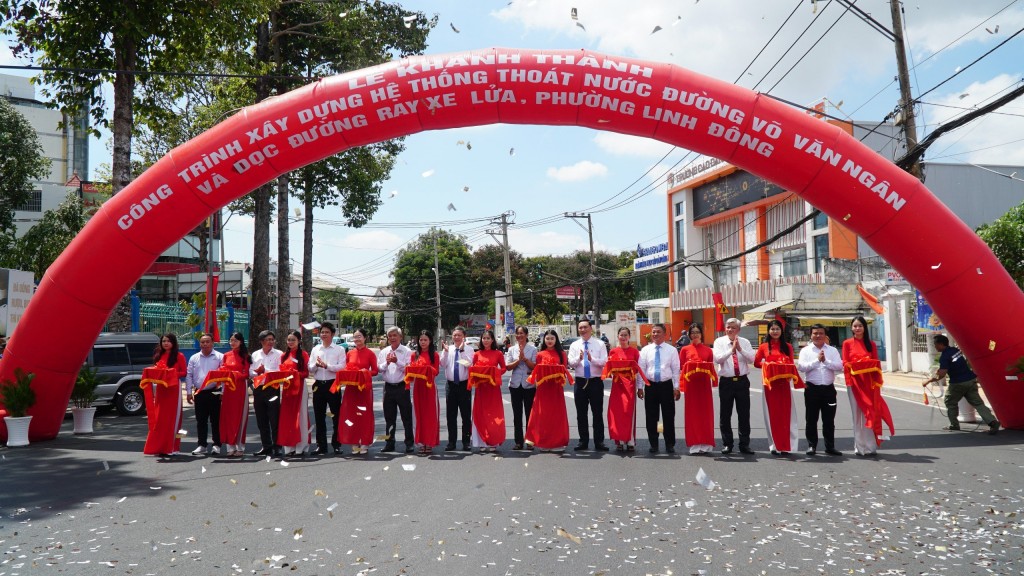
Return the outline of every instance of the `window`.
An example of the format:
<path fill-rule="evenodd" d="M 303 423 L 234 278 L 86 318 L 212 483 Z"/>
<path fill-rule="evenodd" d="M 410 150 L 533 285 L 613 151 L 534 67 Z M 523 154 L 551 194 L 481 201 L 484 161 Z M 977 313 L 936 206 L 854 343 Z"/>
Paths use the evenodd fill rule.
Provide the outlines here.
<path fill-rule="evenodd" d="M 782 275 L 787 277 L 803 275 L 807 273 L 807 254 L 806 247 L 801 247 L 788 250 L 782 253 Z"/>
<path fill-rule="evenodd" d="M 739 283 L 739 271 L 738 260 L 733 260 L 719 265 L 719 281 L 720 285 L 737 284 Z"/>
<path fill-rule="evenodd" d="M 823 272 L 823 263 L 825 259 L 829 257 L 829 247 L 828 234 L 822 234 L 814 237 L 814 248 L 815 272 Z"/>
<path fill-rule="evenodd" d="M 97 367 L 114 366 L 126 366 L 130 365 L 127 348 L 123 345 L 94 347 L 93 352 L 93 366 Z"/>
<path fill-rule="evenodd" d="M 674 203 L 674 222 L 675 254 L 677 259 L 681 259 L 687 256 L 686 247 L 686 236 L 685 200 L 681 200 Z M 676 290 L 681 291 L 686 289 L 685 268 L 681 268 L 676 271 L 676 281 L 675 286 Z"/>
<path fill-rule="evenodd" d="M 16 210 L 20 211 L 35 212 L 42 212 L 42 192 L 39 190 L 32 190 L 30 193 L 29 198 L 20 206 Z"/>
<path fill-rule="evenodd" d="M 134 343 L 128 344 L 128 348 L 131 359 L 134 365 L 142 367 L 148 366 L 152 363 L 152 359 L 156 345 L 156 341 L 152 343 Z"/>
<path fill-rule="evenodd" d="M 826 214 L 820 211 L 813 219 L 813 226 L 815 230 L 827 228 L 828 222 L 828 218 Z"/>

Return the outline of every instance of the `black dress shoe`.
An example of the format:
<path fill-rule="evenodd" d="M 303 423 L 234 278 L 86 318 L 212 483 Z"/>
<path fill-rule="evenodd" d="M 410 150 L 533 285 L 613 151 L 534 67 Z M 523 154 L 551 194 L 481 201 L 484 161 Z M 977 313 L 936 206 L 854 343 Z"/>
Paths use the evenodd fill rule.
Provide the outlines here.
<path fill-rule="evenodd" d="M 732 453 L 733 452 L 733 448 L 731 446 L 727 446 L 722 449 L 721 453 L 724 455 L 728 455 Z"/>
<path fill-rule="evenodd" d="M 332 448 L 335 455 L 341 455 L 342 453 L 342 449 L 340 446 Z"/>
<path fill-rule="evenodd" d="M 465 451 L 471 451 L 471 446 L 470 442 L 466 441 L 465 440 L 462 444 L 462 450 Z"/>
<path fill-rule="evenodd" d="M 445 451 L 452 451 L 456 450 L 456 444 L 453 442 L 448 442 L 445 447 Z"/>
<path fill-rule="evenodd" d="M 524 449 L 523 444 L 517 443 L 515 445 L 514 443 L 513 450 L 519 451 Z"/>
<path fill-rule="evenodd" d="M 414 446 L 410 445 L 406 445 L 405 449 L 405 453 L 411 453 L 415 451 Z"/>
<path fill-rule="evenodd" d="M 258 457 L 263 457 L 270 456 L 272 455 L 272 451 L 264 448 L 260 450 L 253 453 L 253 456 Z"/>
<path fill-rule="evenodd" d="M 842 452 L 839 451 L 833 448 L 825 448 L 825 453 L 832 456 L 843 456 Z"/>
<path fill-rule="evenodd" d="M 574 448 L 574 451 L 584 451 L 588 449 L 588 445 L 584 443 L 580 442 L 582 443 L 578 443 Z"/>
<path fill-rule="evenodd" d="M 782 453 L 780 451 L 773 449 L 771 449 L 770 452 L 773 456 L 780 456 Z"/>
<path fill-rule="evenodd" d="M 318 447 L 318 448 L 311 452 L 311 455 L 317 456 L 320 455 L 327 455 L 328 453 L 327 449 L 322 447 Z"/>
<path fill-rule="evenodd" d="M 595 445 L 595 450 L 600 451 L 609 451 L 609 447 L 606 445 L 602 443 L 603 444 L 599 444 Z"/>
<path fill-rule="evenodd" d="M 666 452 L 670 454 L 674 454 L 675 452 L 675 448 L 671 446 L 667 446 L 669 447 L 666 447 Z"/>
<path fill-rule="evenodd" d="M 748 447 L 739 447 L 739 452 L 746 455 L 751 455 L 755 453 L 755 452 Z"/>
<path fill-rule="evenodd" d="M 658 453 L 659 450 L 657 446 L 653 446 L 649 448 L 649 453 L 655 454 Z"/>
<path fill-rule="evenodd" d="M 816 448 L 812 447 L 806 450 L 805 454 L 808 456 L 815 456 L 816 452 Z"/>
<path fill-rule="evenodd" d="M 389 452 L 395 452 L 395 445 L 392 443 L 387 443 L 381 450 L 382 453 Z"/>

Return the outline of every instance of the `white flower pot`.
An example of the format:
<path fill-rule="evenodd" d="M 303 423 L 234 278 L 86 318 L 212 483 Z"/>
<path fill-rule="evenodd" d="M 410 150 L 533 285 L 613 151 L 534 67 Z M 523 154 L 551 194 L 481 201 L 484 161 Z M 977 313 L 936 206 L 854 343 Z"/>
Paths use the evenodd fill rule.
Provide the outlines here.
<path fill-rule="evenodd" d="M 93 423 L 96 410 L 96 407 L 90 407 L 86 408 L 72 408 L 74 427 L 73 434 L 91 434 L 94 432 L 93 427 Z"/>
<path fill-rule="evenodd" d="M 7 444 L 8 447 L 20 447 L 29 445 L 29 438 L 28 434 L 29 426 L 32 416 L 18 417 L 12 417 L 8 416 L 3 418 L 7 428 L 8 437 Z"/>

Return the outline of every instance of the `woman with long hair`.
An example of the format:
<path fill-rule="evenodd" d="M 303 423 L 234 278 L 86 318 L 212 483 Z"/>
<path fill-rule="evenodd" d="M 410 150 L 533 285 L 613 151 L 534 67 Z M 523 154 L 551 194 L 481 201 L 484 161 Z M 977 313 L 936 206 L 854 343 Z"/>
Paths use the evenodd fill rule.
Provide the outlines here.
<path fill-rule="evenodd" d="M 530 378 L 537 388 L 526 434 L 526 443 L 541 449 L 550 450 L 564 449 L 569 444 L 569 431 L 565 398 L 563 388 L 572 376 L 568 371 L 566 355 L 562 348 L 557 331 L 551 329 L 544 333 L 536 364 Z"/>
<path fill-rule="evenodd" d="M 372 377 L 378 374 L 379 369 L 376 355 L 366 345 L 367 331 L 363 328 L 357 328 L 353 337 L 355 348 L 347 352 L 346 368 L 338 373 L 335 386 L 344 385 L 345 389 L 340 406 L 339 427 L 339 443 L 352 445 L 352 455 L 368 454 L 367 446 L 373 442 L 375 421 L 373 403 Z"/>
<path fill-rule="evenodd" d="M 888 436 L 884 435 L 882 427 L 883 422 L 887 424 L 891 433 L 894 433 L 892 418 L 887 405 L 881 394 L 882 376 L 876 345 L 870 339 L 867 329 L 867 322 L 863 316 L 857 316 L 851 322 L 852 337 L 842 343 L 842 356 L 846 386 L 851 407 L 855 453 L 859 456 L 877 456 L 877 448 Z"/>
<path fill-rule="evenodd" d="M 609 436 L 615 443 L 617 451 L 634 451 L 636 435 L 636 412 L 637 388 L 641 385 L 637 377 L 641 373 L 637 364 L 640 357 L 639 350 L 630 343 L 631 331 L 626 327 L 620 327 L 617 333 L 618 346 L 611 349 L 608 354 L 608 362 L 601 378 L 610 377 L 612 382 L 608 403 L 607 415 Z"/>
<path fill-rule="evenodd" d="M 770 450 L 773 455 L 787 455 L 796 448 L 798 441 L 798 426 L 796 406 L 792 397 L 793 381 L 799 389 L 803 384 L 795 367 L 793 349 L 787 338 L 785 328 L 781 321 L 775 319 L 769 322 L 766 336 L 755 354 L 754 367 L 761 369 L 764 388 L 763 399 L 763 409 L 766 431 L 770 444 Z"/>
<path fill-rule="evenodd" d="M 226 457 L 244 457 L 247 424 L 249 411 L 248 390 L 247 386 L 249 370 L 252 362 L 244 337 L 240 332 L 234 332 L 229 339 L 230 350 L 223 357 L 221 369 L 229 371 L 233 374 L 233 382 L 227 383 L 222 387 L 220 422 L 220 436 L 225 445 Z"/>
<path fill-rule="evenodd" d="M 712 455 L 715 444 L 713 387 L 717 386 L 717 374 L 714 364 L 714 352 L 704 341 L 703 326 L 699 323 L 692 323 L 687 330 L 689 344 L 681 348 L 679 353 L 680 365 L 680 389 L 684 398 L 684 435 L 690 454 L 699 455 Z"/>
<path fill-rule="evenodd" d="M 181 440 L 180 430 L 182 417 L 181 382 L 187 375 L 187 361 L 179 349 L 177 337 L 172 332 L 162 335 L 160 343 L 154 348 L 153 359 L 154 366 L 145 370 L 151 371 L 149 375 L 144 372 L 142 386 L 146 400 L 148 432 L 143 454 L 166 456 L 178 454 Z"/>
<path fill-rule="evenodd" d="M 469 377 L 469 387 L 474 390 L 472 405 L 472 446 L 480 448 L 481 452 L 494 452 L 506 439 L 504 411 L 501 388 L 502 382 L 501 377 L 506 367 L 504 355 L 497 347 L 497 342 L 493 331 L 487 329 L 481 334 L 480 349 L 474 354 Z"/>
<path fill-rule="evenodd" d="M 309 443 L 308 395 L 306 381 L 309 374 L 308 364 L 309 360 L 308 353 L 303 350 L 301 344 L 301 332 L 293 331 L 286 336 L 286 347 L 279 370 L 293 373 L 290 382 L 280 388 L 281 402 L 278 429 L 278 442 L 288 457 L 304 452 Z"/>
<path fill-rule="evenodd" d="M 436 382 L 440 367 L 439 360 L 432 334 L 427 330 L 422 330 L 414 344 L 412 360 L 406 368 L 406 383 L 412 386 L 415 434 L 415 442 L 420 445 L 419 454 L 429 455 L 435 447 L 439 445 L 440 413 Z"/>

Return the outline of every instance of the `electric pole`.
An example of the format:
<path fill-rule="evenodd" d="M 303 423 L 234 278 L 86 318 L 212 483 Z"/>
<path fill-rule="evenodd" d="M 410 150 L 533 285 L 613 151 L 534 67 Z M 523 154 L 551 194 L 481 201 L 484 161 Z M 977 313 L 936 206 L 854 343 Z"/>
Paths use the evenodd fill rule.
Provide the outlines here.
<path fill-rule="evenodd" d="M 896 53 L 900 91 L 900 108 L 901 112 L 899 121 L 902 125 L 908 152 L 914 149 L 918 143 L 915 120 L 914 103 L 911 93 L 910 79 L 902 30 L 903 26 L 901 13 L 902 7 L 899 0 L 890 0 L 890 4 L 893 27 L 894 44 Z M 906 170 L 920 180 L 922 176 L 920 162 L 915 160 Z"/>
<path fill-rule="evenodd" d="M 510 218 L 515 216 L 515 212 L 509 211 L 501 214 L 500 222 L 501 228 L 501 237 L 500 241 L 495 235 L 496 231 L 487 231 L 501 246 L 503 250 L 504 276 L 505 290 L 505 307 L 506 315 L 513 312 L 513 306 L 510 251 L 508 240 L 508 227 Z M 506 319 L 501 317 L 501 323 L 505 328 L 508 333 Z"/>
<path fill-rule="evenodd" d="M 435 229 L 432 229 L 433 234 L 434 252 L 434 266 L 433 270 L 435 274 L 435 300 L 437 308 L 437 331 L 435 337 L 435 341 L 439 340 L 442 336 L 443 331 L 442 324 L 442 315 L 440 291 L 438 249 L 438 236 L 439 232 Z"/>
<path fill-rule="evenodd" d="M 575 219 L 587 219 L 587 230 L 589 238 L 590 254 L 590 278 L 593 283 L 592 293 L 593 299 L 594 321 L 595 330 L 600 328 L 600 315 L 599 296 L 598 281 L 596 273 L 596 267 L 593 238 L 591 214 L 575 213 L 570 213 L 566 212 L 564 217 Z"/>
<path fill-rule="evenodd" d="M 720 293 L 721 291 L 719 271 L 719 266 L 717 263 L 711 263 L 711 269 L 712 275 L 713 293 Z M 708 253 L 708 260 L 714 262 L 715 258 L 715 250 L 711 232 L 709 229 L 706 234 L 706 242 Z M 717 308 L 717 304 L 714 305 Z"/>

